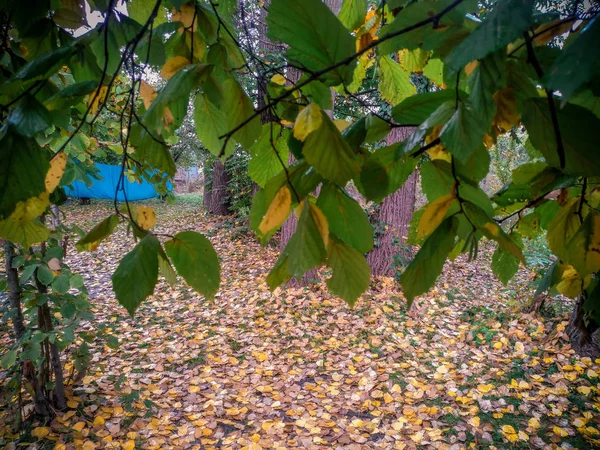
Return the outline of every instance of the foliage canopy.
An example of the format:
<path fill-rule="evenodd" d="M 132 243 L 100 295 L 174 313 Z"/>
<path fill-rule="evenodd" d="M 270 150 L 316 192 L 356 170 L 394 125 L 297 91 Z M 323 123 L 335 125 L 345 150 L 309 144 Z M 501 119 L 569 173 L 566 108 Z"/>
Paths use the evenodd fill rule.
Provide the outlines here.
<path fill-rule="evenodd" d="M 125 14 L 115 0 L 52 2 L 31 1 L 29 6 L 6 0 L 2 5 L 0 180 L 0 237 L 26 246 L 48 239 L 47 229 L 38 219 L 63 188 L 89 172 L 98 143 L 95 135 L 100 114 L 112 113 L 117 121 L 123 176 L 151 179 L 163 192 L 176 169 L 169 149 L 193 99 L 197 135 L 207 149 L 224 159 L 238 149 L 251 154 L 250 174 L 261 187 L 253 201 L 250 225 L 265 244 L 292 213 L 299 217 L 298 229 L 266 280 L 272 289 L 322 263 L 333 271 L 327 286 L 352 305 L 367 287 L 370 274 L 363 254 L 372 248 L 372 231 L 360 206 L 344 190 L 352 182 L 368 200 L 379 201 L 399 189 L 417 166 L 428 204 L 413 234 L 422 246 L 400 280 L 409 301 L 431 288 L 447 259 L 466 252 L 473 257 L 483 236 L 498 243 L 492 267 L 502 281 L 508 281 L 523 260 L 520 240 L 547 231 L 549 246 L 560 261 L 542 285 L 573 297 L 584 293 L 587 319 L 600 323 L 600 289 L 594 275 L 600 270 L 600 155 L 593 135 L 600 127 L 600 22 L 598 9 L 562 9 L 528 0 L 502 0 L 490 11 L 480 11 L 474 0 L 386 1 L 367 8 L 367 2 L 345 0 L 338 18 L 319 0 L 271 0 L 266 21 L 270 40 L 286 45 L 281 64 L 266 64 L 237 33 L 232 19 L 237 1 L 131 0 Z M 193 288 L 210 298 L 219 287 L 218 259 L 208 240 L 196 232 L 182 232 L 162 242 L 135 208 L 115 202 L 115 213 L 80 239 L 77 249 L 91 251 L 110 235 L 119 221 L 128 223 L 138 244 L 120 263 L 112 279 L 117 298 L 131 313 L 154 289 L 159 272 L 172 281 L 174 267 Z M 517 128 L 526 130 L 535 160 L 517 167 L 510 182 L 490 199 L 478 185 L 489 171 L 489 149 L 499 136 Z M 357 96 L 374 69 L 381 97 L 389 103 L 389 115 L 366 108 L 352 122 L 332 120 L 325 112 L 331 104 L 331 87 L 341 96 Z M 405 142 L 372 150 L 392 127 L 415 127 Z M 245 89 L 240 78 L 251 75 L 267 80 L 266 92 Z M 430 92 L 415 93 L 414 74 L 424 74 L 432 82 Z M 87 32 L 86 8 L 99 13 L 103 19 Z M 159 89 L 145 81 L 152 70 L 164 78 Z M 298 82 L 290 80 L 290 67 L 304 73 Z M 261 114 L 268 111 L 272 120 L 261 124 Z M 312 194 L 320 183 L 324 186 L 317 198 Z M 289 153 L 297 160 L 288 165 Z"/>

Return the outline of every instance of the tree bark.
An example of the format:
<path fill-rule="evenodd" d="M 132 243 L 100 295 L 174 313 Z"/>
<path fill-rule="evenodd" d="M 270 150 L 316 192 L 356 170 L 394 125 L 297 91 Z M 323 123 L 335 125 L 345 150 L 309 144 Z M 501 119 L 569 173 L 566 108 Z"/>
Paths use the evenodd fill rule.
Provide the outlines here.
<path fill-rule="evenodd" d="M 571 313 L 569 323 L 565 330 L 569 338 L 572 347 L 580 356 L 587 356 L 593 359 L 600 358 L 600 341 L 597 333 L 598 329 L 597 326 L 587 327 L 584 321 L 584 311 L 583 307 L 585 300 L 584 296 L 580 295 L 574 308 Z"/>
<path fill-rule="evenodd" d="M 384 199 L 380 209 L 378 222 L 384 230 L 375 247 L 368 255 L 367 259 L 373 275 L 394 277 L 393 263 L 394 257 L 403 251 L 397 246 L 405 243 L 408 235 L 408 227 L 414 210 L 417 176 L 415 171 L 409 177 L 401 189 Z M 393 128 L 386 138 L 388 145 L 400 142 L 408 137 L 413 130 L 412 128 Z M 404 252 L 405 257 L 410 257 L 410 252 Z"/>
<path fill-rule="evenodd" d="M 226 171 L 223 163 L 218 159 L 213 166 L 213 172 L 210 205 L 209 211 L 211 214 L 224 216 L 230 214 L 227 198 L 227 186 L 229 181 L 229 177 Z"/>
<path fill-rule="evenodd" d="M 4 241 L 5 262 L 5 266 L 9 292 L 9 304 L 11 309 L 13 328 L 16 342 L 20 341 L 25 332 L 25 329 L 21 306 L 22 290 L 19 281 L 18 269 L 13 268 L 13 262 L 16 255 L 14 251 L 14 247 L 12 243 L 8 241 Z"/>

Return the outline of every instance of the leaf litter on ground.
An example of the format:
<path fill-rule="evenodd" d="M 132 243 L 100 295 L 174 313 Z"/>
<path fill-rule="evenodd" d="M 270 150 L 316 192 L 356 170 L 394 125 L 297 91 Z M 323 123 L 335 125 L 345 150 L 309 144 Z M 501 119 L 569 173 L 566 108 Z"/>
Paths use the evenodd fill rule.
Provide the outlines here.
<path fill-rule="evenodd" d="M 158 232 L 173 233 L 187 229 L 200 231 L 210 238 L 222 261 L 222 285 L 213 303 L 181 284 L 172 288 L 162 279 L 153 295 L 139 308 L 133 320 L 115 300 L 109 279 L 122 255 L 134 246 L 123 227 L 93 253 L 69 252 L 67 263 L 85 278 L 97 321 L 119 336 L 121 343 L 116 350 L 98 342 L 91 346 L 92 362 L 86 373 L 67 386 L 68 406 L 50 423 L 32 423 L 28 436 L 22 437 L 18 447 L 66 449 L 135 448 L 246 449 L 344 449 L 589 448 L 600 443 L 599 406 L 599 360 L 579 357 L 572 351 L 565 332 L 569 305 L 562 305 L 554 316 L 523 314 L 517 310 L 532 276 L 525 270 L 517 276 L 518 281 L 504 288 L 483 265 L 460 260 L 447 264 L 441 281 L 429 294 L 422 296 L 409 313 L 399 287 L 392 279 L 378 278 L 352 309 L 328 293 L 323 281 L 309 288 L 278 289 L 271 294 L 264 280 L 279 254 L 273 247 L 262 248 L 229 221 L 206 216 L 192 203 L 155 204 Z M 111 204 L 100 202 L 90 206 L 65 206 L 67 221 L 87 229 L 110 213 Z M 0 443 L 16 449 L 10 407 L 0 411 Z M 3 333 L 2 348 L 7 348 L 7 333 Z"/>

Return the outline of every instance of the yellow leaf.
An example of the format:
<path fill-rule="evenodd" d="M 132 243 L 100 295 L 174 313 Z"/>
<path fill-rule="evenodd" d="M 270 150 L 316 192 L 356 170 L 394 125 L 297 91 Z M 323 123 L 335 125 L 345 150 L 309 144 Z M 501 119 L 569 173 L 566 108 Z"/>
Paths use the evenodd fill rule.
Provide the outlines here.
<path fill-rule="evenodd" d="M 143 101 L 145 109 L 148 110 L 154 100 L 158 94 L 154 88 L 146 82 L 142 80 L 140 86 L 140 95 Z"/>
<path fill-rule="evenodd" d="M 450 153 L 446 151 L 443 145 L 439 144 L 430 148 L 427 152 L 431 159 L 440 159 L 451 163 L 451 157 Z M 430 144 L 438 138 L 443 127 L 443 125 L 440 125 L 433 128 L 430 134 L 425 137 L 426 144 Z"/>
<path fill-rule="evenodd" d="M 411 72 L 416 72 L 418 73 L 423 72 L 425 66 L 429 60 L 430 56 L 430 52 L 421 49 L 421 48 L 417 48 L 413 50 L 404 49 L 399 51 L 398 55 L 400 64 L 406 71 Z"/>
<path fill-rule="evenodd" d="M 75 400 L 70 400 L 67 402 L 67 406 L 70 408 L 74 408 L 73 409 L 77 408 L 79 403 Z"/>
<path fill-rule="evenodd" d="M 491 391 L 494 387 L 493 385 L 489 384 L 485 384 L 483 385 L 479 385 L 477 386 L 477 390 L 482 393 L 487 393 Z"/>
<path fill-rule="evenodd" d="M 49 196 L 48 192 L 44 192 L 37 197 L 33 197 L 26 200 L 18 202 L 13 212 L 9 217 L 10 220 L 19 224 L 23 224 L 32 220 L 38 217 L 45 211 L 49 204 Z"/>
<path fill-rule="evenodd" d="M 151 229 L 156 223 L 156 216 L 155 212 L 152 207 L 144 206 L 137 206 L 137 222 L 140 227 L 145 230 Z"/>
<path fill-rule="evenodd" d="M 329 226 L 327 220 L 321 210 L 317 206 L 310 204 L 312 214 L 322 238 L 325 248 L 329 247 L 328 246 L 329 240 Z"/>
<path fill-rule="evenodd" d="M 311 103 L 300 112 L 297 117 L 294 125 L 293 134 L 295 138 L 303 142 L 311 132 L 319 129 L 323 121 L 322 114 L 323 114 L 319 106 L 315 103 Z"/>
<path fill-rule="evenodd" d="M 536 36 L 533 40 L 533 44 L 537 46 L 541 46 L 545 45 L 549 42 L 556 37 L 561 35 L 569 31 L 573 23 L 572 21 L 567 21 L 563 22 L 560 19 L 549 23 L 543 24 L 536 28 L 534 33 Z"/>
<path fill-rule="evenodd" d="M 290 211 L 292 202 L 291 193 L 287 185 L 284 185 L 275 196 L 268 209 L 259 226 L 259 231 L 264 235 L 268 234 L 269 232 L 278 227 L 285 221 Z"/>
<path fill-rule="evenodd" d="M 511 442 L 515 442 L 520 438 L 514 428 L 510 425 L 503 425 L 502 428 L 502 432 L 505 437 Z"/>
<path fill-rule="evenodd" d="M 194 24 L 195 8 L 192 4 L 186 3 L 180 7 L 178 11 L 173 10 L 172 14 L 172 22 L 181 22 L 186 29 L 192 28 L 192 25 L 197 25 L 197 15 L 195 20 L 196 24 Z"/>
<path fill-rule="evenodd" d="M 41 439 L 49 435 L 51 430 L 47 427 L 37 427 L 32 430 L 31 435 L 39 439 Z"/>
<path fill-rule="evenodd" d="M 493 347 L 497 349 L 501 349 L 503 346 L 502 342 L 497 342 L 493 344 Z"/>
<path fill-rule="evenodd" d="M 345 130 L 350 124 L 348 121 L 341 119 L 336 119 L 333 121 L 337 129 L 341 132 Z"/>
<path fill-rule="evenodd" d="M 135 446 L 135 442 L 133 440 L 129 440 L 122 444 L 122 449 L 125 450 L 134 450 Z"/>
<path fill-rule="evenodd" d="M 454 194 L 449 194 L 439 198 L 429 204 L 420 219 L 417 232 L 418 238 L 422 238 L 427 236 L 435 230 L 441 223 L 444 219 L 448 210 L 455 200 Z"/>
<path fill-rule="evenodd" d="M 561 437 L 566 437 L 569 435 L 567 431 L 562 428 L 558 426 L 554 426 L 553 429 L 552 429 L 555 434 Z"/>
<path fill-rule="evenodd" d="M 561 281 L 556 286 L 558 292 L 567 297 L 574 298 L 580 294 L 582 290 L 585 286 L 585 283 L 582 283 L 582 279 L 578 273 L 573 267 L 569 265 L 562 273 Z"/>
<path fill-rule="evenodd" d="M 103 417 L 98 415 L 99 416 L 96 416 L 93 423 L 94 427 L 103 426 L 105 423 L 105 421 Z"/>
<path fill-rule="evenodd" d="M 272 82 L 279 85 L 284 85 L 286 84 L 286 80 L 284 76 L 280 74 L 276 74 L 271 78 L 271 82 Z"/>
<path fill-rule="evenodd" d="M 162 77 L 168 80 L 176 73 L 184 67 L 190 64 L 190 61 L 186 58 L 182 56 L 174 56 L 167 61 L 162 68 L 160 74 Z"/>
<path fill-rule="evenodd" d="M 95 115 L 100 105 L 103 104 L 108 94 L 108 85 L 101 85 L 89 96 L 88 103 L 90 114 Z"/>
<path fill-rule="evenodd" d="M 528 424 L 529 427 L 536 429 L 540 428 L 541 425 L 538 419 L 534 417 L 533 417 L 529 419 Z"/>
<path fill-rule="evenodd" d="M 79 422 L 77 422 L 72 428 L 77 431 L 80 432 L 85 428 L 85 422 L 81 421 Z"/>
<path fill-rule="evenodd" d="M 64 173 L 67 161 L 67 157 L 64 153 L 60 153 L 51 159 L 50 164 L 50 168 L 47 174 L 46 173 L 45 184 L 46 190 L 48 193 L 52 193 L 58 185 Z"/>
<path fill-rule="evenodd" d="M 446 367 L 447 366 L 441 365 L 436 368 L 436 372 L 441 373 L 439 374 L 444 374 L 448 373 L 448 368 Z"/>
<path fill-rule="evenodd" d="M 264 352 L 260 352 L 255 355 L 255 356 L 258 361 L 262 362 L 268 360 L 268 356 Z"/>
<path fill-rule="evenodd" d="M 493 124 L 501 133 L 509 131 L 514 126 L 519 124 L 521 117 L 517 108 L 515 92 L 512 87 L 505 87 L 494 94 L 493 97 L 497 106 L 496 114 L 493 120 Z"/>
<path fill-rule="evenodd" d="M 589 395 L 591 391 L 590 387 L 586 386 L 579 386 L 577 389 L 578 392 L 585 395 Z"/>
<path fill-rule="evenodd" d="M 480 418 L 476 416 L 476 417 L 471 418 L 468 422 L 470 425 L 476 428 L 478 428 L 480 425 Z"/>

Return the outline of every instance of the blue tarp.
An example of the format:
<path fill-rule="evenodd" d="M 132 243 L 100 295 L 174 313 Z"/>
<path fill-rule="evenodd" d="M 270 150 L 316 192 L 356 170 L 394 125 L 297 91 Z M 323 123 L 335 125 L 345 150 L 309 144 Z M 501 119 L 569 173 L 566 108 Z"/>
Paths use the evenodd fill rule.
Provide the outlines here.
<path fill-rule="evenodd" d="M 72 197 L 83 198 L 114 199 L 121 172 L 121 167 L 117 166 L 102 164 L 95 164 L 99 170 L 97 175 L 101 177 L 101 180 L 94 179 L 91 187 L 87 187 L 82 181 L 76 181 L 72 183 L 72 188 L 65 187 L 66 194 Z M 125 201 L 125 194 L 128 201 L 132 201 L 141 200 L 158 197 L 159 195 L 153 185 L 145 180 L 140 183 L 136 182 L 129 182 L 125 176 L 124 183 L 125 193 L 120 188 L 116 199 L 121 202 Z"/>

